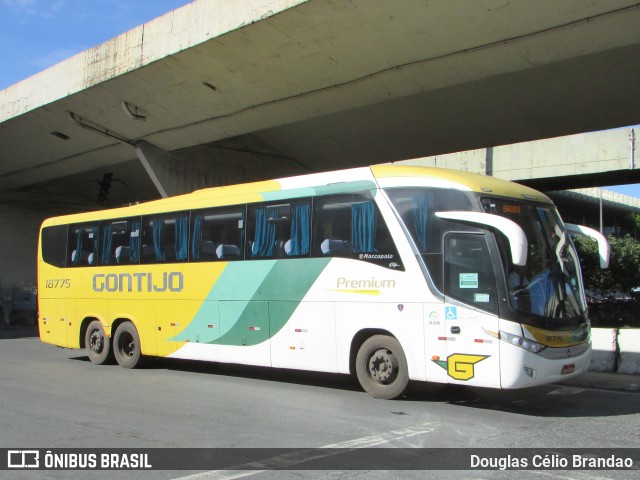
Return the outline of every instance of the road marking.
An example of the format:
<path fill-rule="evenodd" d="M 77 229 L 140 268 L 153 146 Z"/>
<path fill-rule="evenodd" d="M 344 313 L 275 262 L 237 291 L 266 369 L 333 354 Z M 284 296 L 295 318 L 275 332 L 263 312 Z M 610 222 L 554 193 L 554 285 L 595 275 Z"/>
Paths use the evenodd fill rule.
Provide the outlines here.
<path fill-rule="evenodd" d="M 199 473 L 174 479 L 175 480 L 230 480 L 241 478 L 276 469 L 289 469 L 295 465 L 313 460 L 327 457 L 362 448 L 374 447 L 397 441 L 403 441 L 421 435 L 429 434 L 435 430 L 435 424 L 426 423 L 418 427 L 411 427 L 345 441 L 316 448 L 303 449 L 264 460 L 230 467 L 234 470 L 218 470 Z M 326 452 L 321 451 L 324 449 L 333 449 Z M 343 449 L 337 453 L 335 449 Z"/>

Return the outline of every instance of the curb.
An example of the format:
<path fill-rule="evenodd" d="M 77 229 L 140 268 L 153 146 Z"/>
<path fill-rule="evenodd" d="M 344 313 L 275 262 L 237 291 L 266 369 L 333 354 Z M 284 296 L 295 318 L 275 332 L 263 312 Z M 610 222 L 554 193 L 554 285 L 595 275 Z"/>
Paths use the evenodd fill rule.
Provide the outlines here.
<path fill-rule="evenodd" d="M 603 372 L 627 374 L 640 374 L 640 329 L 630 328 L 593 328 L 591 337 L 592 339 L 592 356 L 589 371 L 596 372 Z"/>
<path fill-rule="evenodd" d="M 636 393 L 640 394 L 640 376 L 620 373 L 612 373 L 588 371 L 578 377 L 559 382 L 555 384 L 576 387 L 581 387 L 625 392 L 632 393 Z"/>

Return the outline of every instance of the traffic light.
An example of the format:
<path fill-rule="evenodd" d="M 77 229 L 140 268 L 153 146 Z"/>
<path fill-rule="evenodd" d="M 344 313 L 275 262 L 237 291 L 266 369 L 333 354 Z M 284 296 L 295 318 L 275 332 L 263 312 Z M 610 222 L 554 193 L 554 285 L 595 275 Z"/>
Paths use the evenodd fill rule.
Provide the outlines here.
<path fill-rule="evenodd" d="M 114 173 L 104 173 L 102 180 L 97 182 L 100 187 L 97 199 L 98 203 L 102 203 L 106 202 L 109 192 L 111 185 L 111 181 Z"/>

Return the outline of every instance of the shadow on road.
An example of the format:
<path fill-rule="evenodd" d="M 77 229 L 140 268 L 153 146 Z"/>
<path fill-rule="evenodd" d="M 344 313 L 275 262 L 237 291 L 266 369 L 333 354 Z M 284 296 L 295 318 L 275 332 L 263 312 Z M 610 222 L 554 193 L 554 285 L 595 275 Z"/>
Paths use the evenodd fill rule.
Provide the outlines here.
<path fill-rule="evenodd" d="M 498 411 L 537 417 L 595 417 L 629 415 L 640 413 L 640 405 L 637 394 L 584 388 L 572 386 L 550 385 L 518 390 L 501 390 L 453 385 L 416 382 L 412 382 L 404 396 L 393 401 L 400 405 L 404 402 L 423 402 L 427 408 L 429 403 L 437 402 L 465 407 Z M 355 392 L 365 395 L 355 378 L 348 375 L 344 375 L 219 363 L 161 358 L 151 358 L 144 364 L 146 369 L 190 372 L 205 375 L 225 376 L 302 385 Z M 87 356 L 77 356 L 74 360 L 89 361 Z"/>
<path fill-rule="evenodd" d="M 573 386 L 551 385 L 514 390 L 504 390 L 477 388 L 453 385 L 415 384 L 409 398 L 413 400 L 438 401 L 466 407 L 498 411 L 538 417 L 601 417 L 640 414 L 640 405 L 637 394 L 618 391 L 610 391 Z"/>
<path fill-rule="evenodd" d="M 36 325 L 29 326 L 23 325 L 10 325 L 0 324 L 0 340 L 5 339 L 12 339 L 34 337 L 39 337 L 38 326 Z"/>

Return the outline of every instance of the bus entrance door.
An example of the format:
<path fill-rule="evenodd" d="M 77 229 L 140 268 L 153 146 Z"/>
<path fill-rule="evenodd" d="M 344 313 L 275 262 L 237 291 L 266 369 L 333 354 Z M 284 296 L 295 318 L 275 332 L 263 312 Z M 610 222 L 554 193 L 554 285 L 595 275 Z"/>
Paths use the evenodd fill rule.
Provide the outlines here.
<path fill-rule="evenodd" d="M 497 291 L 493 266 L 484 233 L 455 233 L 447 234 L 445 238 L 444 267 L 444 288 L 445 294 L 444 317 L 447 352 L 447 360 L 440 365 L 447 370 L 450 383 L 468 384 L 486 387 L 500 387 L 500 371 L 499 346 L 497 336 L 499 319 Z"/>

